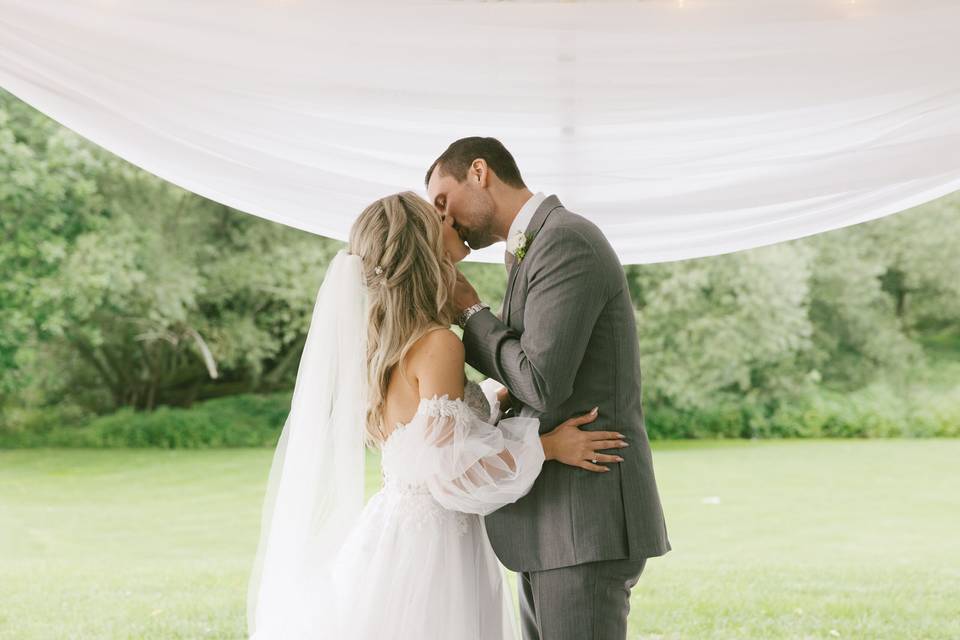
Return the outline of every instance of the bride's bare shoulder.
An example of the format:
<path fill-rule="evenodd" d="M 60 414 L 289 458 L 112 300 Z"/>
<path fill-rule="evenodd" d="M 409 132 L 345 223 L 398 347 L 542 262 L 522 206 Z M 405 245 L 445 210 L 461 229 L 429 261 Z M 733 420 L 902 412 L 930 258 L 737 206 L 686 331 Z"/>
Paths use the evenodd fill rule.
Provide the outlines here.
<path fill-rule="evenodd" d="M 418 361 L 422 363 L 428 361 L 434 366 L 449 361 L 462 367 L 465 357 L 465 350 L 461 339 L 450 329 L 439 327 L 433 330 L 429 331 L 418 339 L 411 348 L 408 356 L 412 366 Z"/>
<path fill-rule="evenodd" d="M 421 397 L 429 397 L 446 393 L 452 397 L 460 397 L 463 389 L 465 354 L 464 345 L 458 336 L 447 328 L 439 328 L 421 336 L 408 353 L 409 371 L 417 378 Z"/>

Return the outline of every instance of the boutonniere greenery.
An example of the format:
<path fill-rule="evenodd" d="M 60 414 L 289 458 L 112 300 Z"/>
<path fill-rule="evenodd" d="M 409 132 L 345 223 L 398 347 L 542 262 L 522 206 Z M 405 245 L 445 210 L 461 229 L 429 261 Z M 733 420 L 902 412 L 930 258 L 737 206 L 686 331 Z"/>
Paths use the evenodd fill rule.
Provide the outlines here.
<path fill-rule="evenodd" d="M 514 255 L 518 263 L 522 261 L 525 256 L 530 244 L 534 238 L 534 234 L 529 234 L 518 230 L 508 241 L 507 250 Z"/>

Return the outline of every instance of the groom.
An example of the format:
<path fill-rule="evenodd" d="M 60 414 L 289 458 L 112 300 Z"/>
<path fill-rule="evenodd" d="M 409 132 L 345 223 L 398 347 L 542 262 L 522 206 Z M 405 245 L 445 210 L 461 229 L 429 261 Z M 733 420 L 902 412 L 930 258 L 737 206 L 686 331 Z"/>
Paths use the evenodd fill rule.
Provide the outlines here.
<path fill-rule="evenodd" d="M 670 549 L 657 490 L 642 410 L 638 341 L 634 313 L 624 272 L 604 234 L 590 221 L 567 210 L 556 197 L 529 191 L 510 152 L 495 138 L 470 137 L 455 141 L 432 165 L 426 175 L 427 194 L 440 213 L 450 217 L 461 238 L 474 250 L 505 240 L 508 283 L 499 319 L 462 277 L 455 293 L 468 364 L 507 387 L 515 415 L 540 418 L 540 433 L 548 432 L 568 417 L 599 405 L 599 417 L 584 428 L 621 431 L 631 446 L 614 451 L 624 459 L 603 474 L 548 461 L 528 495 L 484 518 L 489 539 L 503 564 L 518 573 L 523 633 L 525 640 L 601 640 L 626 638 L 630 591 L 640 577 L 647 558 L 663 555 Z"/>

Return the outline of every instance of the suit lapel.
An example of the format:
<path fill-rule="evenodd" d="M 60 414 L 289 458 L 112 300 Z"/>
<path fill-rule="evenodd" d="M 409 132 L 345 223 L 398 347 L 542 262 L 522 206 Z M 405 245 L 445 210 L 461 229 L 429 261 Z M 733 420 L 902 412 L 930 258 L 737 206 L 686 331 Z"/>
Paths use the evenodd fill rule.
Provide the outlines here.
<path fill-rule="evenodd" d="M 559 200 L 554 194 L 546 198 L 537 209 L 530 221 L 525 231 L 528 237 L 534 236 L 527 251 L 536 243 L 536 237 L 551 212 L 562 206 Z M 501 321 L 508 325 L 511 302 L 515 285 L 522 262 L 519 260 L 514 262 L 510 273 L 501 316 Z"/>
<path fill-rule="evenodd" d="M 514 261 L 510 272 L 508 276 L 508 282 L 501 311 L 501 321 L 507 324 L 507 320 L 509 311 L 509 302 L 511 298 L 516 276 L 519 270 L 520 261 Z"/>

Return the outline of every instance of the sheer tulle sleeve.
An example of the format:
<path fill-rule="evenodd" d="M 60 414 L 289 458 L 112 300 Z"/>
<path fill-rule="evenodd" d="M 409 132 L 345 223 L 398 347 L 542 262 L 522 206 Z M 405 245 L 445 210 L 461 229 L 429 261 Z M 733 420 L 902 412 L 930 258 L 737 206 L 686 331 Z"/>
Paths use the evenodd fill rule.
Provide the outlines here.
<path fill-rule="evenodd" d="M 461 400 L 452 400 L 446 396 L 422 399 L 414 418 L 404 429 L 404 466 L 421 483 L 425 484 L 434 498 L 447 509 L 484 515 L 517 500 L 529 491 L 544 462 L 544 454 L 539 437 L 539 420 L 527 418 L 510 418 L 493 425 L 479 419 L 470 407 Z"/>

